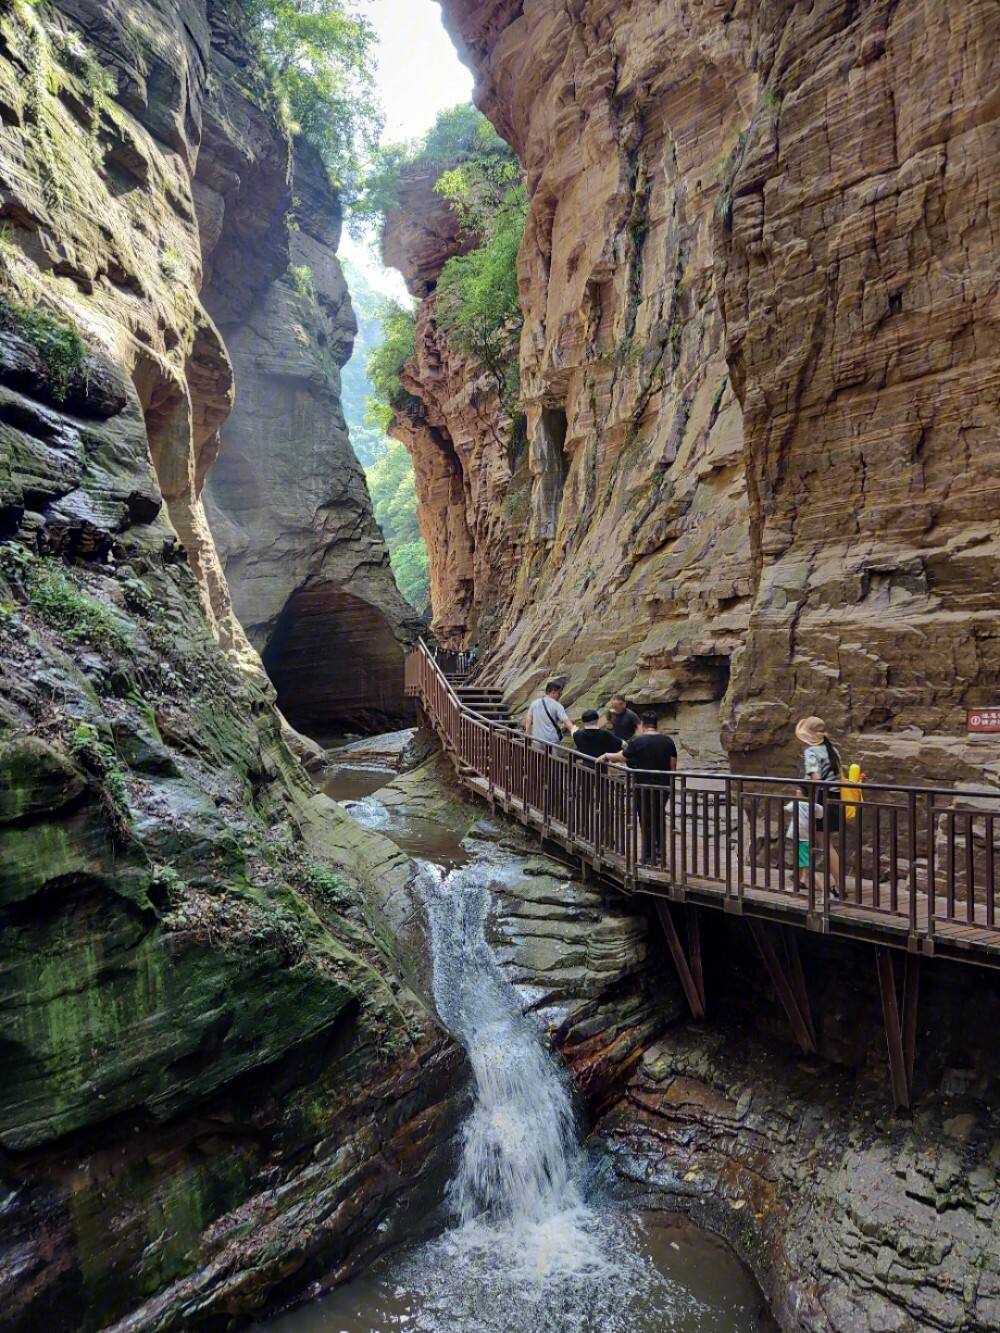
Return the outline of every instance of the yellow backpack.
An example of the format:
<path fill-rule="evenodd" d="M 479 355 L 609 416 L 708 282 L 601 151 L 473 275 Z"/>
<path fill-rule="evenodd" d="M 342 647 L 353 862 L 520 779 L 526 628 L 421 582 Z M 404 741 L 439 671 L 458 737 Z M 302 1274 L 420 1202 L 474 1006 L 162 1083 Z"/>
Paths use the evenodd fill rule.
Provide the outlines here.
<path fill-rule="evenodd" d="M 858 808 L 863 801 L 861 785 L 866 778 L 858 763 L 852 763 L 845 774 L 842 774 L 844 785 L 841 786 L 841 800 L 844 807 L 846 821 L 852 821 L 857 817 Z"/>

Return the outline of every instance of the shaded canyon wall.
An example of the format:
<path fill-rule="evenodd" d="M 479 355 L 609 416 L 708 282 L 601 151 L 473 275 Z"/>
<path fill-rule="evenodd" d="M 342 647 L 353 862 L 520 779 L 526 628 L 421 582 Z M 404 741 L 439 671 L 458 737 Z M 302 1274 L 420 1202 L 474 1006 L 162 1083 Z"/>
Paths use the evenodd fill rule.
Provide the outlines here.
<path fill-rule="evenodd" d="M 794 760 L 793 720 L 814 711 L 881 777 L 978 777 L 997 762 L 964 736 L 964 710 L 1000 692 L 996 584 L 997 260 L 992 212 L 1000 15 L 986 0 L 946 9 L 926 2 L 711 4 L 442 2 L 445 19 L 478 75 L 477 101 L 522 157 L 532 201 L 518 268 L 525 316 L 521 366 L 530 476 L 525 540 L 511 585 L 435 607 L 435 620 L 497 649 L 490 675 L 518 698 L 558 669 L 576 706 L 601 702 L 616 688 L 671 715 L 686 757 L 759 769 Z M 452 509 L 465 508 L 468 550 L 445 557 L 470 569 L 510 558 L 507 533 L 468 522 L 469 494 L 483 494 L 507 462 L 485 422 L 473 428 L 480 455 L 461 488 L 420 485 L 436 530 L 462 526 Z M 464 366 L 450 370 L 424 315 L 411 392 L 436 404 L 470 393 Z M 431 443 L 406 426 L 420 478 L 430 473 Z"/>
<path fill-rule="evenodd" d="M 220 455 L 206 483 L 209 517 L 237 614 L 277 689 L 279 706 L 293 725 L 315 737 L 361 727 L 375 730 L 400 724 L 409 714 L 402 696 L 402 652 L 419 628 L 418 619 L 396 589 L 385 544 L 373 516 L 363 472 L 352 451 L 340 401 L 340 370 L 351 355 L 357 327 L 337 253 L 341 231 L 340 206 L 317 154 L 307 143 L 297 144 L 290 187 L 296 222 L 290 238 L 291 269 L 235 304 L 231 282 L 224 271 L 210 281 L 205 301 L 218 321 L 234 361 L 238 391 L 235 407 L 222 432 Z M 253 254 L 244 256 L 244 269 L 254 268 Z"/>
<path fill-rule="evenodd" d="M 462 1059 L 395 974 L 389 934 L 368 900 L 371 884 L 405 893 L 413 868 L 395 849 L 318 794 L 287 748 L 261 665 L 234 618 L 199 496 L 234 392 L 229 354 L 200 296 L 207 258 L 217 318 L 235 323 L 288 264 L 289 143 L 272 93 L 243 45 L 240 7 L 201 0 L 124 4 L 69 0 L 58 6 L 0 5 L 0 964 L 0 1329 L 186 1329 L 227 1324 L 347 1274 L 394 1234 L 379 1224 L 442 1169 Z"/>

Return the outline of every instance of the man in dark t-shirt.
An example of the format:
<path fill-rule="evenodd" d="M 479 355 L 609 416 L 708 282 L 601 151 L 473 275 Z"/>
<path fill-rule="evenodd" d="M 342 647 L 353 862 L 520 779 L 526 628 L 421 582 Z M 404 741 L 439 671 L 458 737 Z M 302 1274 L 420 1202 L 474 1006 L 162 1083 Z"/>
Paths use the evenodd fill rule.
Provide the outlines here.
<path fill-rule="evenodd" d="M 624 742 L 629 740 L 634 736 L 640 725 L 640 717 L 628 706 L 624 696 L 613 696 L 608 705 L 608 715 L 612 733 L 619 741 Z"/>
<path fill-rule="evenodd" d="M 574 730 L 573 737 L 575 748 L 581 753 L 595 760 L 603 755 L 621 751 L 622 742 L 606 729 L 599 726 L 599 714 L 592 709 L 582 713 L 582 725 Z"/>
<path fill-rule="evenodd" d="M 640 774 L 637 779 L 637 811 L 642 831 L 642 858 L 646 864 L 662 865 L 663 840 L 662 826 L 671 785 L 670 774 L 677 769 L 677 749 L 672 737 L 659 733 L 657 715 L 651 712 L 641 714 L 639 733 L 625 744 L 621 753 L 608 755 L 607 762 L 623 763 Z"/>

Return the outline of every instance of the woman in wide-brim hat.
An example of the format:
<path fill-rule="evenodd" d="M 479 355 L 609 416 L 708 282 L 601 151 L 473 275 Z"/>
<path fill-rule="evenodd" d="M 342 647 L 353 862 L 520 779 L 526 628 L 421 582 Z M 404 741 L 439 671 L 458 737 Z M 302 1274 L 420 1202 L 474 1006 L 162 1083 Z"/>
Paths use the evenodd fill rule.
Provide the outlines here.
<path fill-rule="evenodd" d="M 841 765 L 839 753 L 827 734 L 825 722 L 817 716 L 809 716 L 800 719 L 795 728 L 796 738 L 806 747 L 804 753 L 804 770 L 806 778 L 813 781 L 834 782 L 841 777 Z M 841 808 L 838 800 L 839 792 L 834 793 L 831 788 L 823 788 L 821 798 L 823 810 L 822 829 L 831 836 L 828 844 L 832 891 L 839 893 L 840 871 L 839 853 L 831 838 L 839 832 L 841 823 Z"/>

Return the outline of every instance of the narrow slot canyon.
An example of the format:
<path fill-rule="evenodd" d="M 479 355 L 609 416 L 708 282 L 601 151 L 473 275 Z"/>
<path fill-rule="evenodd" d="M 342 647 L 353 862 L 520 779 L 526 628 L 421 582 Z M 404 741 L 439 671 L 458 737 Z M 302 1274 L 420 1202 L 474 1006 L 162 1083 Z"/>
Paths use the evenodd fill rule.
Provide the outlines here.
<path fill-rule="evenodd" d="M 0 1 L 0 1333 L 994 1333 L 1000 1318 L 1000 624 L 998 553 L 1000 7 L 995 2 L 663 0 L 114 0 Z"/>

